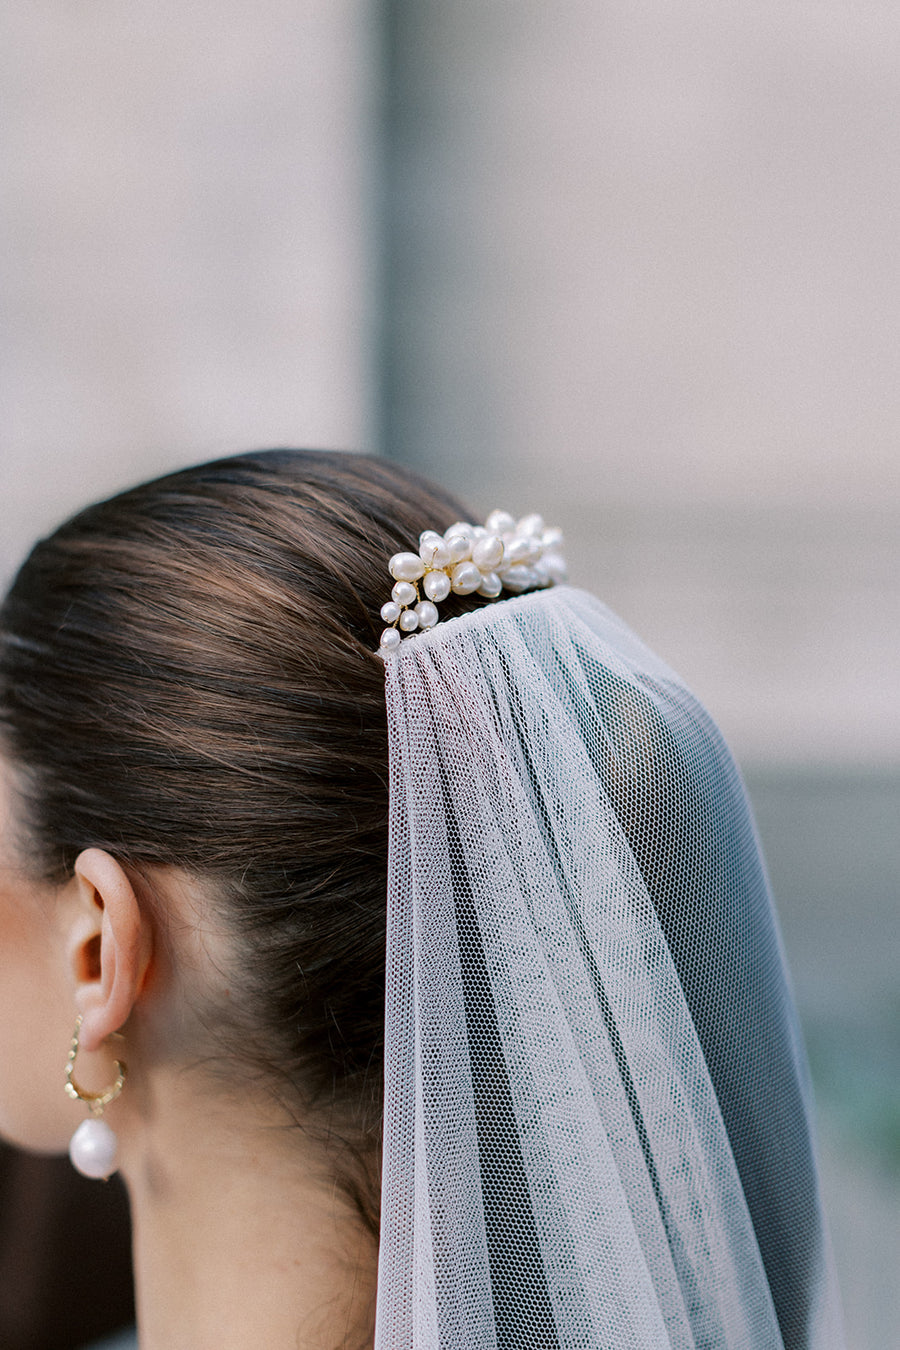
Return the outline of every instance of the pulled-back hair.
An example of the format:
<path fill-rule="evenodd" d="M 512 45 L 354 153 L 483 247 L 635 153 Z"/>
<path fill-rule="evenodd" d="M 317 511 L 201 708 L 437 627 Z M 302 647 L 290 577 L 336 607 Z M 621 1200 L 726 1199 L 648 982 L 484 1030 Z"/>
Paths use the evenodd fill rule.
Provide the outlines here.
<path fill-rule="evenodd" d="M 22 567 L 0 612 L 0 736 L 20 788 L 28 866 L 43 880 L 63 882 L 83 848 L 98 846 L 140 873 L 155 866 L 180 868 L 207 882 L 230 926 L 240 958 L 230 975 L 241 1028 L 228 1047 L 294 1087 L 307 1107 L 323 1103 L 352 1139 L 377 1147 L 381 1123 L 388 786 L 383 662 L 377 655 L 381 605 L 389 597 L 388 559 L 412 545 L 423 528 L 444 529 L 462 514 L 458 502 L 387 462 L 348 454 L 275 450 L 221 460 L 161 478 L 88 508 L 38 544 Z M 453 597 L 441 610 L 448 617 L 482 602 Z"/>

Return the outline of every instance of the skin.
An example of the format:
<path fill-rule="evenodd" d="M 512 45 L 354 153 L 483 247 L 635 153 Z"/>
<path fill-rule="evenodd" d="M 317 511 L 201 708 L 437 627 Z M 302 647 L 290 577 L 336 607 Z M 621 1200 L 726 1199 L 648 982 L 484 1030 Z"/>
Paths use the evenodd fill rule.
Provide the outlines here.
<path fill-rule="evenodd" d="M 116 1058 L 127 1063 L 127 1086 L 104 1116 L 119 1138 L 119 1165 L 131 1197 L 141 1349 L 149 1350 L 356 1350 L 371 1345 L 377 1249 L 350 1203 L 335 1186 L 327 1159 L 273 1095 L 204 1069 L 204 1040 L 197 1010 L 229 998 L 222 972 L 230 938 L 213 926 L 199 883 L 172 869 L 134 876 L 101 849 L 86 849 L 77 860 L 74 877 L 59 889 L 32 881 L 19 856 L 16 803 L 10 768 L 0 761 L 0 1011 L 4 1028 L 4 1052 L 0 1059 L 0 1134 L 23 1148 L 62 1153 L 87 1110 L 63 1092 L 64 1068 L 76 1014 L 83 1016 L 75 1078 L 92 1091 L 112 1082 Z"/>

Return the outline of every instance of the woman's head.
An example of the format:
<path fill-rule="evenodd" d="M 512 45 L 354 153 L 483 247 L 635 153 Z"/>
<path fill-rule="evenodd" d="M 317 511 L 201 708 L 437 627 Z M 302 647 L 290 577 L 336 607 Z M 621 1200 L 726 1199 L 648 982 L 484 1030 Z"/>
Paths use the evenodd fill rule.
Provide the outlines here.
<path fill-rule="evenodd" d="M 19 861 L 36 883 L 63 887 L 84 849 L 108 853 L 136 880 L 151 905 L 161 903 L 154 878 L 186 876 L 208 903 L 210 928 L 223 927 L 222 971 L 192 1002 L 206 1033 L 193 1053 L 268 1078 L 314 1118 L 320 1109 L 358 1145 L 377 1141 L 381 1116 L 387 814 L 387 753 L 379 609 L 388 594 L 387 560 L 428 528 L 443 529 L 461 514 L 459 503 L 385 462 L 344 454 L 272 451 L 222 460 L 162 478 L 85 510 L 33 549 L 0 611 L 0 749 L 12 781 Z M 444 616 L 481 602 L 454 598 Z"/>

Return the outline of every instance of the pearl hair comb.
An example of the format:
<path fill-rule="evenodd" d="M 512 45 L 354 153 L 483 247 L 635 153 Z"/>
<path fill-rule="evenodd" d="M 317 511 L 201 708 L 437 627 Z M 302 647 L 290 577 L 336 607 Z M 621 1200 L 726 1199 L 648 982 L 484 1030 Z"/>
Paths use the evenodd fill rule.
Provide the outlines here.
<path fill-rule="evenodd" d="M 481 527 L 458 521 L 442 534 L 428 529 L 420 535 L 419 552 L 401 552 L 390 558 L 389 571 L 394 580 L 391 599 L 382 606 L 381 617 L 389 625 L 381 635 L 379 654 L 383 656 L 398 648 L 403 637 L 435 626 L 440 617 L 436 606 L 450 594 L 467 595 L 476 593 L 491 599 L 499 598 L 504 590 L 512 594 L 551 586 L 566 580 L 562 531 L 545 527 L 542 517 L 533 513 L 517 521 L 509 513 L 495 509 Z"/>

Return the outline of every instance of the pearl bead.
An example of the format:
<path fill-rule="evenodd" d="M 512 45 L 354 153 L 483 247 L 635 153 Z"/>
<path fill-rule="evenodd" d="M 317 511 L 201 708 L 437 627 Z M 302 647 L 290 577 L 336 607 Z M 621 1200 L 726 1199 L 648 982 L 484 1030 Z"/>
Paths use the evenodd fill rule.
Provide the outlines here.
<path fill-rule="evenodd" d="M 410 633 L 415 631 L 419 625 L 419 620 L 415 610 L 405 610 L 401 615 L 399 621 L 399 627 L 403 632 Z"/>
<path fill-rule="evenodd" d="M 481 574 L 474 562 L 465 561 L 457 564 L 453 567 L 451 574 L 451 587 L 454 593 L 461 595 L 470 594 L 477 590 L 482 580 Z"/>
<path fill-rule="evenodd" d="M 525 562 L 531 552 L 531 544 L 530 540 L 516 536 L 507 544 L 503 562 L 513 565 Z"/>
<path fill-rule="evenodd" d="M 401 640 L 400 634 L 396 628 L 391 627 L 383 631 L 380 641 L 381 648 L 388 651 L 394 650 L 399 647 Z"/>
<path fill-rule="evenodd" d="M 82 1175 L 94 1179 L 105 1179 L 116 1170 L 117 1137 L 107 1124 L 101 1119 L 91 1117 L 83 1121 L 70 1140 L 69 1155 L 73 1165 Z"/>
<path fill-rule="evenodd" d="M 567 581 L 567 569 L 565 559 L 561 554 L 553 552 L 543 554 L 542 566 L 551 580 L 557 584 Z"/>
<path fill-rule="evenodd" d="M 501 534 L 515 529 L 515 520 L 508 512 L 496 510 L 490 513 L 485 522 L 485 527 L 488 533 L 493 534 Z"/>
<path fill-rule="evenodd" d="M 516 528 L 516 532 L 521 535 L 532 536 L 539 538 L 542 536 L 544 529 L 544 522 L 542 517 L 538 514 L 532 514 L 524 517 L 517 522 Z"/>
<path fill-rule="evenodd" d="M 448 537 L 446 541 L 446 547 L 449 553 L 450 563 L 453 564 L 467 560 L 471 557 L 472 549 L 472 539 L 471 535 L 455 534 Z"/>
<path fill-rule="evenodd" d="M 448 528 L 444 535 L 445 541 L 449 543 L 450 539 L 455 536 L 461 536 L 471 540 L 475 534 L 475 528 L 470 522 L 457 522 Z"/>
<path fill-rule="evenodd" d="M 504 543 L 497 535 L 489 535 L 484 538 L 476 541 L 472 548 L 472 559 L 482 572 L 491 572 L 500 564 L 504 557 Z"/>
<path fill-rule="evenodd" d="M 523 565 L 519 565 L 510 568 L 503 573 L 503 584 L 506 589 L 514 593 L 519 593 L 535 585 L 536 579 L 532 569 Z"/>
<path fill-rule="evenodd" d="M 430 544 L 443 543 L 444 539 L 441 534 L 434 530 L 425 530 L 420 534 L 419 539 L 420 548 Z"/>
<path fill-rule="evenodd" d="M 385 603 L 382 607 L 380 612 L 383 620 L 389 624 L 394 624 L 399 618 L 401 611 L 401 606 L 392 600 Z"/>
<path fill-rule="evenodd" d="M 426 573 L 423 583 L 423 588 L 428 599 L 438 603 L 446 598 L 451 593 L 451 582 L 449 577 L 443 570 Z"/>
<path fill-rule="evenodd" d="M 396 583 L 392 589 L 392 598 L 398 605 L 403 606 L 413 604 L 417 598 L 417 592 L 415 586 L 406 580 L 396 581 Z"/>
<path fill-rule="evenodd" d="M 555 527 L 544 530 L 542 537 L 542 543 L 545 550 L 558 551 L 562 546 L 564 542 L 564 537 L 561 529 Z"/>
<path fill-rule="evenodd" d="M 415 608 L 415 613 L 418 617 L 419 626 L 424 630 L 434 627 L 438 623 L 439 615 L 436 605 L 429 600 L 419 601 Z"/>
<path fill-rule="evenodd" d="M 397 581 L 412 582 L 417 580 L 424 574 L 425 566 L 420 556 L 411 552 L 403 552 L 394 555 L 390 560 L 388 569 L 390 573 Z"/>
<path fill-rule="evenodd" d="M 420 558 L 427 567 L 434 569 L 439 569 L 451 564 L 451 552 L 440 536 L 435 536 L 434 540 L 429 540 L 423 543 L 420 548 Z"/>
<path fill-rule="evenodd" d="M 481 583 L 478 588 L 478 593 L 488 598 L 497 598 L 500 594 L 503 588 L 503 584 L 496 572 L 488 572 L 482 576 Z"/>

